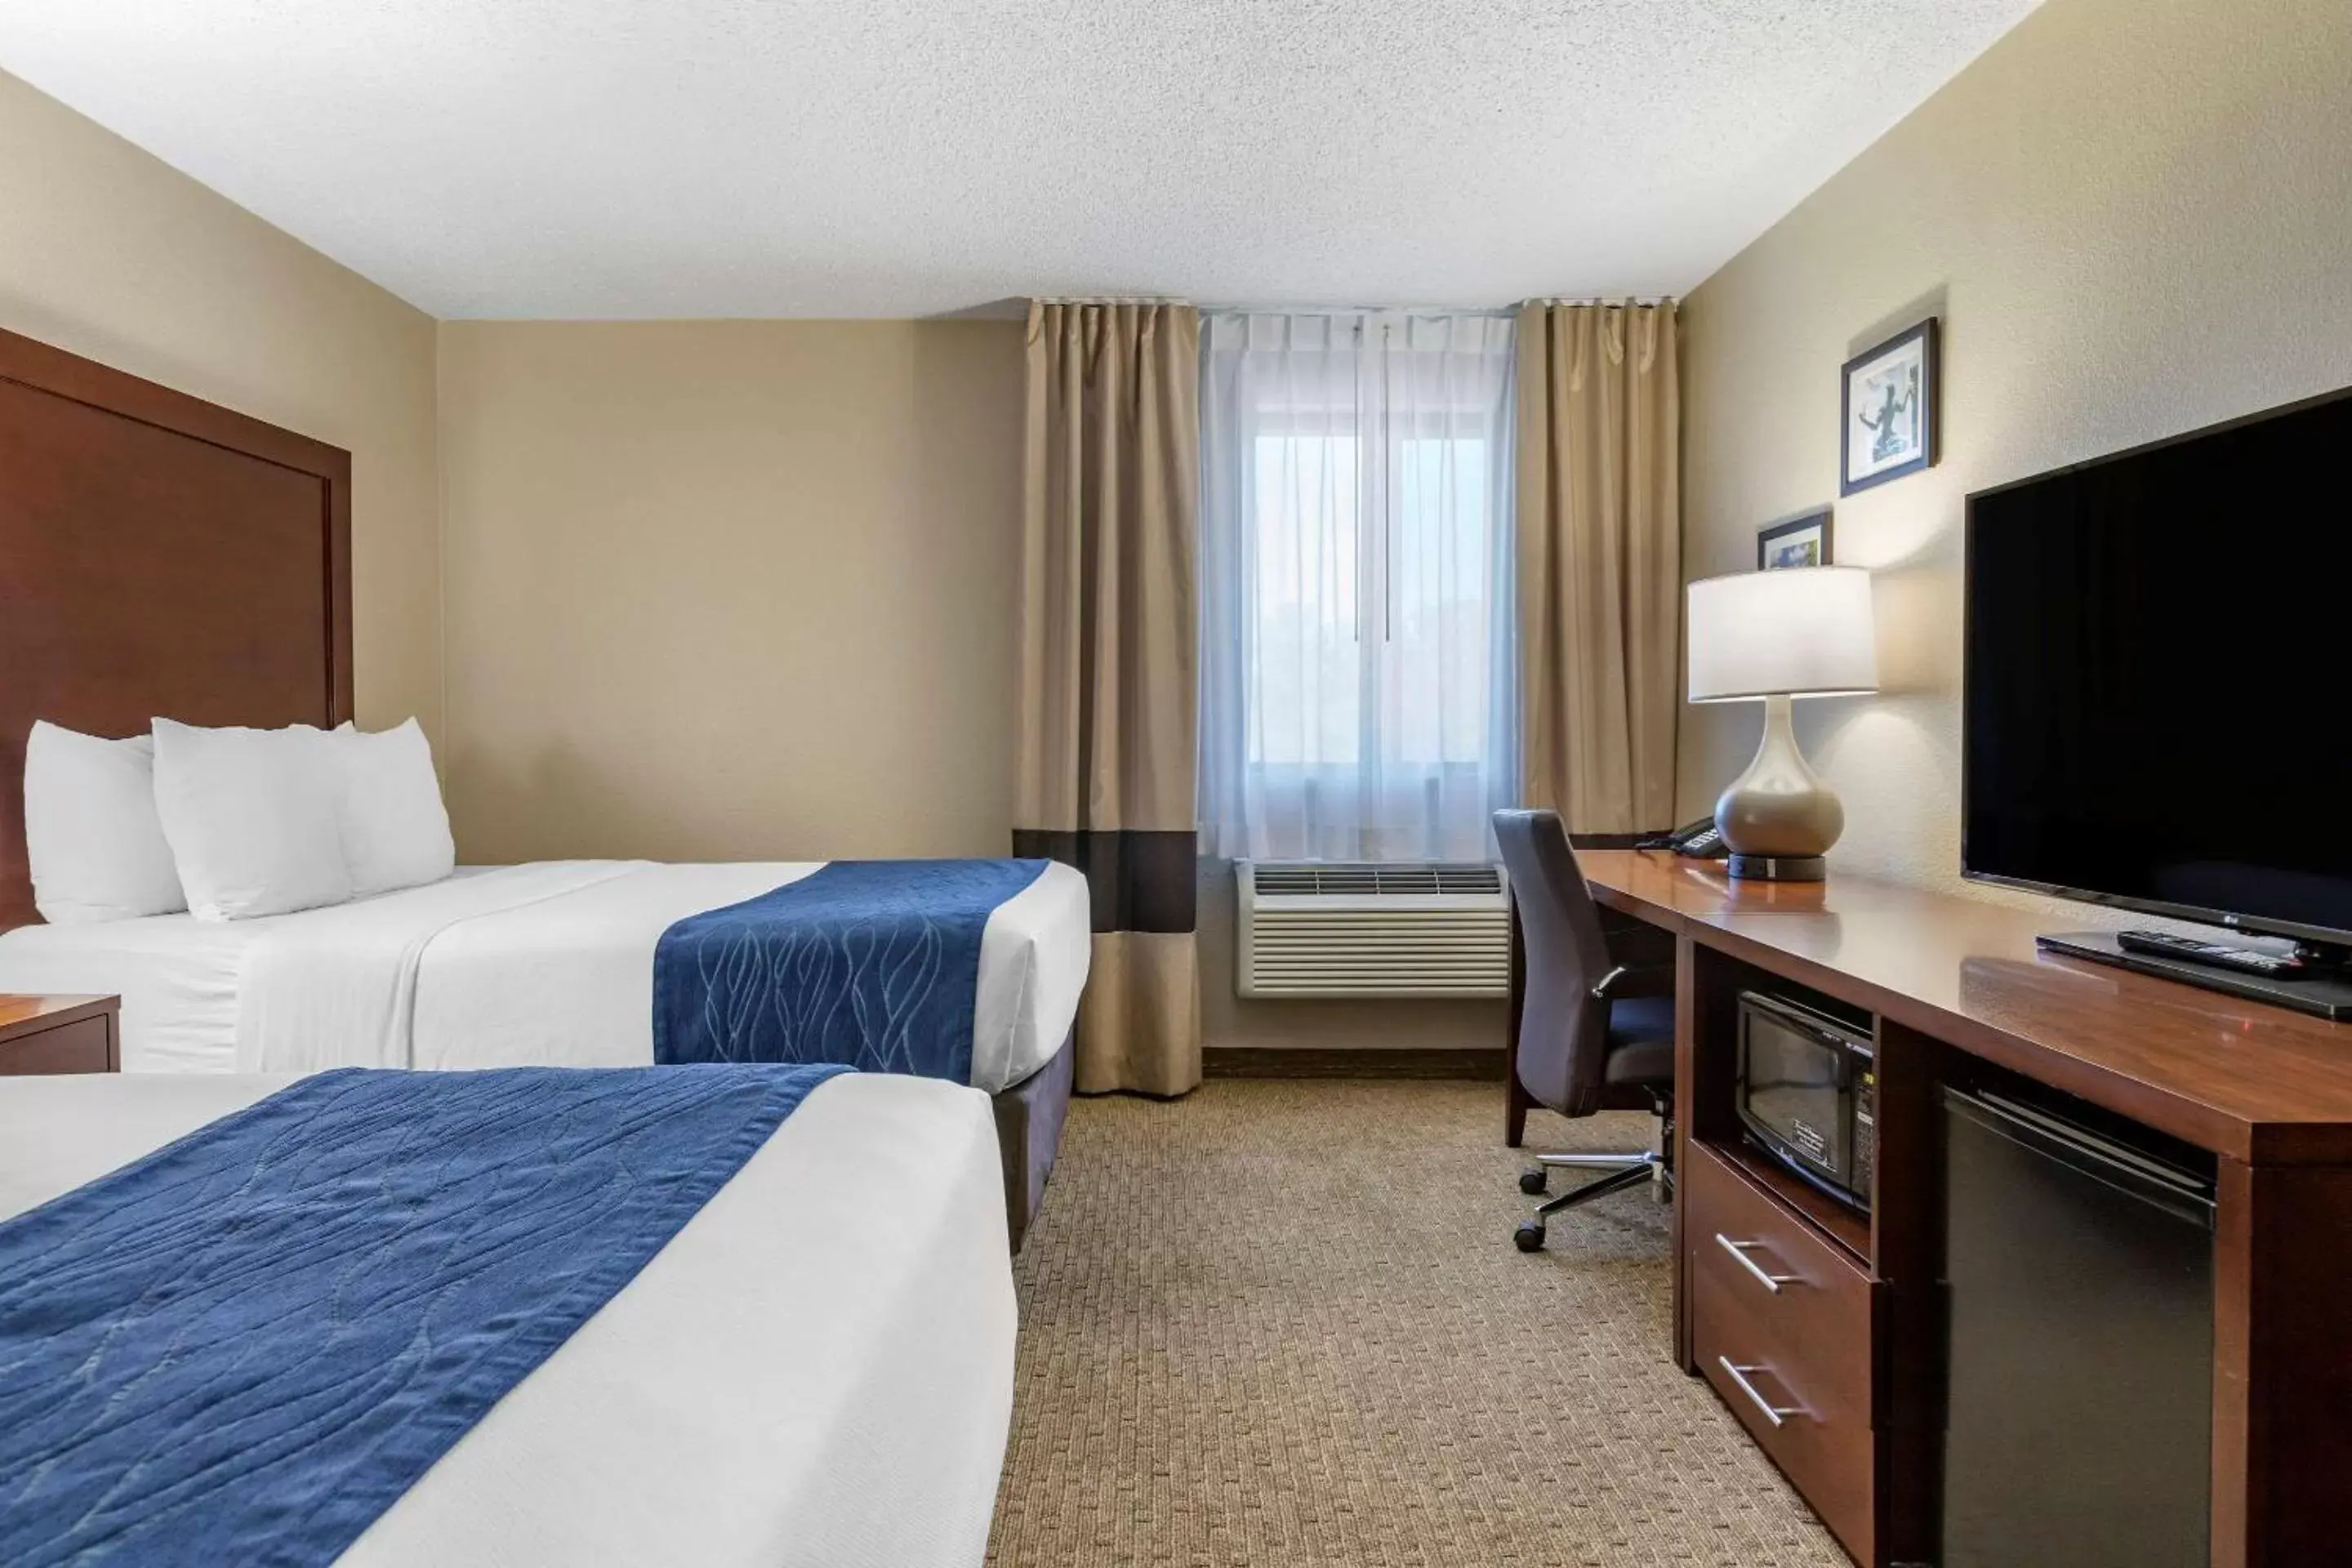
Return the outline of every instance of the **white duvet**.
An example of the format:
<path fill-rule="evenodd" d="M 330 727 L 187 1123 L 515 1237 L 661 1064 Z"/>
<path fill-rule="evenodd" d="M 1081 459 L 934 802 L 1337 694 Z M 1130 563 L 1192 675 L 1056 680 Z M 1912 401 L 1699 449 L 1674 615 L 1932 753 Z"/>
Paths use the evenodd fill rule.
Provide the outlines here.
<path fill-rule="evenodd" d="M 341 1065 L 436 1068 L 528 1065 L 629 1066 L 651 1062 L 652 952 L 664 930 L 682 917 L 756 896 L 814 873 L 823 863 L 661 864 L 637 861 L 572 861 L 469 869 L 439 883 L 302 913 L 221 925 L 178 915 L 82 926 L 23 928 L 0 938 L 0 987 L 41 992 L 109 991 L 123 995 L 123 1064 L 129 1069 L 304 1072 Z M 1087 883 L 1076 870 L 1055 863 L 992 914 L 983 932 L 975 1008 L 971 1085 L 991 1093 L 1018 1082 L 1051 1058 L 1068 1033 L 1087 973 L 1091 942 Z"/>
<path fill-rule="evenodd" d="M 352 1568 L 687 1563 L 719 1568 L 969 1568 L 982 1562 L 1010 1422 L 1016 1319 L 993 1120 L 982 1094 L 936 1080 L 852 1073 L 822 1085 L 637 1277 L 506 1396 L 342 1555 Z M 279 1088 L 283 1079 L 89 1076 L 0 1079 L 0 1220 L 58 1194 Z"/>

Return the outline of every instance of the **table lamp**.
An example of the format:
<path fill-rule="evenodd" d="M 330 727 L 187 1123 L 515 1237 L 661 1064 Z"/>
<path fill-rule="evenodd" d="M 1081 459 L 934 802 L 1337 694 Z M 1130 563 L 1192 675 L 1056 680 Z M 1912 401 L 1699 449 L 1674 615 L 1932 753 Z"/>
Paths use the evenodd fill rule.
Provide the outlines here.
<path fill-rule="evenodd" d="M 1842 832 L 1844 813 L 1834 794 L 1804 759 L 1790 724 L 1792 698 L 1869 694 L 1877 685 L 1871 579 L 1862 567 L 1821 566 L 1754 572 L 1695 581 L 1687 587 L 1688 695 L 1693 703 L 1761 700 L 1766 707 L 1763 733 L 1755 759 L 1717 802 L 1715 820 L 1730 854 L 1729 871 L 1733 877 L 1798 881 L 1822 880 L 1827 852 Z"/>

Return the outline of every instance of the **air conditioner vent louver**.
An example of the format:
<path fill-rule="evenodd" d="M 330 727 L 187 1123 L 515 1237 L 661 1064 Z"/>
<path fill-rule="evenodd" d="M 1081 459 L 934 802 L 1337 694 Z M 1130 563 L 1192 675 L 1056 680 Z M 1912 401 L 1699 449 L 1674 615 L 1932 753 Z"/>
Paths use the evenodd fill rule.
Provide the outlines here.
<path fill-rule="evenodd" d="M 1260 863 L 1255 868 L 1255 891 L 1262 896 L 1321 896 L 1499 895 L 1503 889 L 1500 869 L 1489 864 L 1409 863 L 1391 864 L 1306 862 Z"/>
<path fill-rule="evenodd" d="M 1507 991 L 1509 954 L 1508 904 L 1500 868 L 1484 864 L 1423 863 L 1242 862 L 1236 867 L 1239 900 L 1237 990 L 1244 995 L 1264 997 L 1474 997 L 1504 995 Z"/>

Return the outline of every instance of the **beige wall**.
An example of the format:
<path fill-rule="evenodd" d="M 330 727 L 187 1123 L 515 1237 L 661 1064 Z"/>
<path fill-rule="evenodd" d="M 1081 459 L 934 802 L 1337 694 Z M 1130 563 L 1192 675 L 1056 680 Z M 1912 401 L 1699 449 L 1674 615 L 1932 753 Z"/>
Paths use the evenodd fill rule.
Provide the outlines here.
<path fill-rule="evenodd" d="M 436 324 L 430 318 L 12 77 L 0 72 L 0 326 L 352 451 L 356 658 L 358 717 L 373 728 L 415 715 L 438 737 L 442 714 L 435 400 Z"/>
<path fill-rule="evenodd" d="M 615 855 L 709 858 L 1006 853 L 1008 847 L 1023 361 L 1018 322 L 716 321 L 650 323 L 445 323 L 441 342 L 451 808 L 462 856 L 473 859 Z"/>
<path fill-rule="evenodd" d="M 1757 526 L 1836 497 L 1840 362 L 1928 312 L 1944 318 L 1943 460 L 1938 468 L 1836 503 L 1837 558 L 1876 569 L 1884 696 L 1798 705 L 1801 739 L 1847 803 L 1848 825 L 1835 864 L 1958 887 L 1962 499 L 1968 491 L 2352 382 L 2352 6 L 2337 0 L 2050 0 L 2043 7 L 1692 295 L 1685 315 L 1686 568 L 1693 577 L 1751 567 Z M 1760 707 L 1685 708 L 1679 778 L 1685 816 L 1700 815 L 1755 747 Z M 2272 549 L 2291 572 L 2297 519 L 2216 520 L 2234 548 Z"/>

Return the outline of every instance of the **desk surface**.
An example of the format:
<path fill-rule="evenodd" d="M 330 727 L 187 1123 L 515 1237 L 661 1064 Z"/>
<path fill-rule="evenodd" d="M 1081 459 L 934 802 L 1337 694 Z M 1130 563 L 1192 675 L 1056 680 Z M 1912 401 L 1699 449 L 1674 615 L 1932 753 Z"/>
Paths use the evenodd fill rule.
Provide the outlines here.
<path fill-rule="evenodd" d="M 1814 885 L 1734 882 L 1720 866 L 1655 852 L 1582 850 L 1577 858 L 1601 901 L 1803 983 L 2215 1152 L 2252 1163 L 2352 1163 L 2352 1027 L 2160 979 L 2039 952 L 2032 939 L 2053 923 L 2047 918 L 1981 901 L 1840 873 Z"/>

